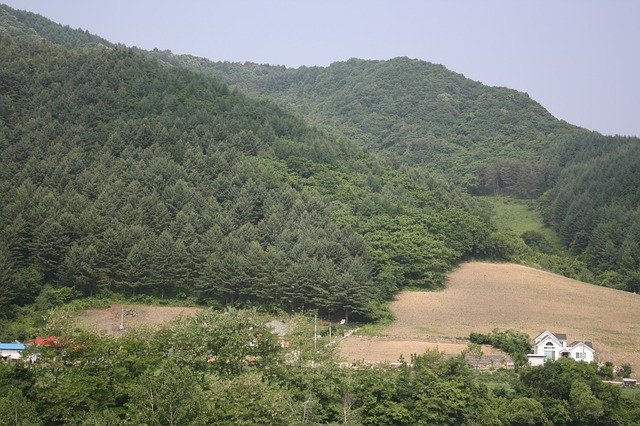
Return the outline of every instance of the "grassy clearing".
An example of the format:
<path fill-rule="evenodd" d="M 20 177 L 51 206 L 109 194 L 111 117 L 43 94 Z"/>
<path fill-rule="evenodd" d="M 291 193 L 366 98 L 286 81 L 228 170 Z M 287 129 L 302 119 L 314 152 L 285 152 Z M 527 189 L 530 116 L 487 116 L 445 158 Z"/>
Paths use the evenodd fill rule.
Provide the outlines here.
<path fill-rule="evenodd" d="M 547 237 L 556 247 L 560 247 L 560 242 L 558 237 L 552 229 L 544 225 L 541 215 L 534 200 L 523 200 L 500 196 L 486 196 L 481 198 L 487 202 L 493 207 L 495 223 L 500 231 L 511 232 L 520 235 L 527 231 L 536 231 L 541 233 Z"/>
<path fill-rule="evenodd" d="M 380 336 L 382 330 L 386 329 L 387 327 L 393 323 L 393 319 L 385 319 L 374 323 L 370 323 L 361 325 L 358 330 L 357 334 L 365 336 Z"/>

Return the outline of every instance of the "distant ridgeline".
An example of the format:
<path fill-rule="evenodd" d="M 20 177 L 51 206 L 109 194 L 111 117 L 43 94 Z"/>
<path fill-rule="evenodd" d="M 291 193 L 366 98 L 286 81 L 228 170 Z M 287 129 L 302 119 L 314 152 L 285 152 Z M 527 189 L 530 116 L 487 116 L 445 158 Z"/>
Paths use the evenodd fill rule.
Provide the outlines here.
<path fill-rule="evenodd" d="M 396 165 L 363 149 L 358 143 L 310 125 L 305 120 L 268 101 L 247 96 L 214 78 L 182 68 L 170 67 L 139 50 L 113 45 L 85 32 L 62 27 L 38 16 L 0 7 L 0 313 L 11 317 L 13 307 L 33 302 L 46 286 L 69 287 L 79 295 L 111 290 L 128 295 L 150 294 L 162 297 L 192 297 L 215 303 L 253 303 L 290 310 L 317 309 L 322 315 L 368 319 L 385 315 L 382 303 L 404 286 L 431 288 L 443 286 L 445 274 L 463 258 L 501 253 L 486 214 L 466 192 L 420 168 Z"/>
<path fill-rule="evenodd" d="M 515 240 L 496 232 L 488 208 L 469 195 L 497 193 L 539 199 L 546 221 L 556 229 L 564 242 L 594 272 L 596 281 L 628 290 L 640 289 L 639 139 L 603 136 L 559 121 L 524 94 L 508 89 L 487 87 L 437 65 L 405 58 L 382 61 L 349 60 L 326 67 L 290 69 L 268 65 L 219 63 L 163 51 L 148 52 L 114 45 L 87 32 L 63 27 L 40 16 L 0 6 L 0 263 L 0 307 L 31 303 L 46 284 L 71 287 L 83 295 L 108 290 L 122 293 L 195 298 L 223 303 L 257 303 L 290 310 L 315 309 L 326 315 L 374 319 L 384 314 L 381 303 L 402 287 L 441 288 L 446 273 L 461 260 L 475 256 L 512 260 Z"/>
<path fill-rule="evenodd" d="M 171 64 L 182 66 L 216 76 L 229 84 L 249 91 L 266 95 L 346 137 L 360 141 L 373 150 L 389 155 L 405 164 L 421 165 L 441 173 L 448 179 L 476 193 L 501 193 L 535 198 L 547 187 L 548 159 L 541 160 L 540 156 L 547 151 L 548 147 L 575 135 L 588 134 L 584 130 L 556 119 L 526 94 L 505 88 L 489 87 L 448 70 L 444 66 L 402 57 L 386 61 L 351 59 L 345 62 L 336 62 L 327 67 L 302 67 L 297 69 L 249 63 L 214 62 L 185 55 L 176 56 L 167 52 L 153 51 L 154 56 Z"/>

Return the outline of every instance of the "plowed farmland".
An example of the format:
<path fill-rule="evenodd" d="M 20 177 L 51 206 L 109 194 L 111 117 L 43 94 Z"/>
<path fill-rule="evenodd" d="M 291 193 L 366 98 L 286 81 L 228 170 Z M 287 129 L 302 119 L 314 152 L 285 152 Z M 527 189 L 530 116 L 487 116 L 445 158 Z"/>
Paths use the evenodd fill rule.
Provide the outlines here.
<path fill-rule="evenodd" d="M 345 340 L 341 347 L 341 353 L 346 359 L 387 360 L 394 361 L 401 352 L 405 357 L 416 344 L 406 342 L 442 342 L 451 339 L 467 337 L 471 332 L 488 332 L 495 328 L 505 329 L 509 328 L 528 333 L 532 338 L 545 329 L 553 332 L 566 333 L 569 340 L 592 340 L 600 361 L 613 361 L 617 366 L 628 361 L 636 372 L 640 371 L 640 295 L 584 283 L 547 272 L 519 265 L 472 262 L 463 265 L 450 276 L 445 290 L 438 292 L 405 291 L 390 305 L 397 318 L 393 324 L 379 331 L 378 336 L 365 338 L 356 336 Z M 367 351 L 358 350 L 364 343 L 348 339 L 360 339 L 367 342 Z"/>

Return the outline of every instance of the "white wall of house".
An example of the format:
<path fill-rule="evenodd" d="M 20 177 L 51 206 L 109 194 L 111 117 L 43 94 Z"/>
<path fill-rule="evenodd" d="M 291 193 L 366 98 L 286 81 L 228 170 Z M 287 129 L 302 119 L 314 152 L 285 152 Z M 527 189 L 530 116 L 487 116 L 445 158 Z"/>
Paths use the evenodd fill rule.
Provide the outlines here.
<path fill-rule="evenodd" d="M 4 349 L 0 350 L 0 357 L 6 359 L 17 360 L 21 359 L 22 354 L 21 356 L 22 351 L 20 350 L 7 349 Z"/>
<path fill-rule="evenodd" d="M 550 333 L 545 335 L 541 335 L 541 339 L 538 341 L 534 341 L 534 354 L 545 355 L 545 360 L 558 360 L 561 356 L 561 351 L 566 348 L 566 341 L 557 339 L 555 336 Z"/>
<path fill-rule="evenodd" d="M 588 346 L 582 343 L 579 343 L 566 350 L 569 354 L 570 358 L 580 361 L 590 362 L 594 361 L 594 357 L 595 351 Z"/>
<path fill-rule="evenodd" d="M 540 355 L 528 354 L 528 359 L 529 365 L 534 366 L 541 366 L 544 364 L 545 360 L 544 356 Z"/>
<path fill-rule="evenodd" d="M 560 338 L 552 333 L 545 331 L 534 339 L 532 351 L 528 359 L 530 365 L 542 365 L 544 362 L 556 360 L 562 357 L 569 357 L 575 360 L 590 362 L 595 361 L 595 350 L 586 344 L 578 342 L 569 347 L 566 340 L 561 337 L 565 336 L 559 334 Z"/>

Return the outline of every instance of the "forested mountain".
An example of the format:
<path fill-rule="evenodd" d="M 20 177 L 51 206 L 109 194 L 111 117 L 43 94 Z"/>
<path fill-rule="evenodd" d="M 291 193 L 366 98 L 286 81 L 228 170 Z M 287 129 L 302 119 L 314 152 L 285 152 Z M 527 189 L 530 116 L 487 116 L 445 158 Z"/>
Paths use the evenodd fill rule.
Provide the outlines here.
<path fill-rule="evenodd" d="M 0 34 L 21 35 L 30 35 L 39 36 L 54 43 L 76 48 L 92 46 L 114 46 L 110 42 L 96 35 L 90 34 L 88 31 L 79 29 L 72 29 L 68 26 L 63 26 L 31 12 L 13 9 L 0 3 Z"/>
<path fill-rule="evenodd" d="M 153 51 L 153 55 L 166 63 L 197 70 L 208 75 L 213 75 L 235 86 L 270 97 L 306 117 L 401 163 L 437 172 L 477 194 L 504 194 L 526 198 L 538 198 L 546 220 L 558 233 L 566 247 L 591 269 L 592 281 L 634 291 L 640 289 L 640 254 L 639 189 L 640 140 L 636 138 L 608 137 L 573 126 L 556 119 L 525 94 L 510 89 L 488 87 L 447 70 L 443 66 L 406 58 L 398 58 L 387 61 L 368 61 L 353 59 L 324 67 L 302 67 L 297 69 L 249 63 L 214 62 L 186 55 L 173 55 L 169 52 Z"/>
<path fill-rule="evenodd" d="M 598 274 L 603 284 L 632 291 L 640 291 L 640 139 L 627 137 L 605 137 L 594 133 L 585 137 L 576 138 L 558 148 L 553 157 L 554 162 L 551 168 L 554 184 L 541 200 L 544 207 L 545 220 L 553 226 L 570 249 L 584 258 L 592 270 Z"/>
<path fill-rule="evenodd" d="M 546 182 L 547 164 L 539 159 L 548 148 L 583 130 L 556 119 L 526 94 L 505 88 L 489 87 L 448 70 L 444 66 L 402 57 L 386 61 L 351 59 L 345 62 L 336 62 L 327 67 L 301 67 L 296 69 L 248 63 L 213 62 L 189 56 L 175 56 L 166 52 L 154 51 L 155 56 L 169 63 L 198 70 L 216 76 L 234 86 L 272 98 L 313 120 L 361 142 L 373 150 L 388 154 L 406 164 L 417 164 L 444 174 L 446 178 L 476 192 L 503 192 L 530 197 L 539 195 Z"/>
<path fill-rule="evenodd" d="M 546 220 L 556 227 L 567 245 L 590 261 L 593 269 L 615 286 L 638 287 L 638 139 L 607 138 L 561 123 L 524 95 L 505 89 L 488 88 L 431 64 L 402 58 L 390 61 L 349 61 L 328 67 L 290 70 L 280 67 L 211 63 L 195 58 L 116 46 L 96 36 L 0 5 L 0 329 L 3 341 L 33 336 L 36 327 L 60 340 L 26 350 L 39 362 L 0 362 L 0 424 L 366 424 L 636 424 L 640 411 L 639 396 L 601 381 L 614 378 L 613 365 L 598 366 L 565 359 L 536 368 L 482 374 L 470 368 L 463 355 L 447 359 L 435 351 L 415 356 L 395 369 L 388 366 L 345 368 L 333 357 L 331 335 L 318 338 L 317 325 L 297 315 L 287 350 L 265 324 L 272 317 L 254 310 L 220 309 L 222 304 L 255 305 L 274 310 L 315 311 L 332 320 L 347 317 L 373 321 L 385 314 L 383 303 L 403 287 L 442 287 L 446 272 L 466 257 L 510 258 L 517 245 L 512 236 L 496 233 L 487 208 L 465 190 L 541 196 Z M 78 296 L 113 292 L 129 296 L 150 295 L 202 302 L 215 307 L 156 329 L 127 329 L 117 339 L 77 330 L 72 309 L 86 308 L 85 300 L 57 306 Z M 271 97 L 247 95 L 222 80 Z"/>
<path fill-rule="evenodd" d="M 391 297 L 401 286 L 441 287 L 446 273 L 458 261 L 468 256 L 500 253 L 493 242 L 487 217 L 464 192 L 425 172 L 407 167 L 393 168 L 347 139 L 331 136 L 270 102 L 248 97 L 210 77 L 180 68 L 170 68 L 134 49 L 83 41 L 85 36 L 43 38 L 38 34 L 56 34 L 39 22 L 37 34 L 5 8 L 1 8 L 0 71 L 0 241 L 0 306 L 12 306 L 32 302 L 44 285 L 69 286 L 84 294 L 106 291 L 164 296 L 195 296 L 203 301 L 248 302 L 294 310 L 317 309 L 322 313 L 373 318 L 379 314 L 378 302 Z"/>
<path fill-rule="evenodd" d="M 7 242 L 3 256 L 12 271 L 23 271 L 21 280 L 72 284 L 88 294 L 103 287 L 132 294 L 142 292 L 194 295 L 225 301 L 264 299 L 270 304 L 295 308 L 320 306 L 328 312 L 338 311 L 340 289 L 325 287 L 338 273 L 351 288 L 352 277 L 362 285 L 357 310 L 372 312 L 367 303 L 389 297 L 401 286 L 438 287 L 446 271 L 460 259 L 473 254 L 513 258 L 513 240 L 494 234 L 488 212 L 454 185 L 475 193 L 497 193 L 539 199 L 547 222 L 555 228 L 568 248 L 593 271 L 597 282 L 633 290 L 638 286 L 637 183 L 638 139 L 604 137 L 557 120 L 525 94 L 510 89 L 487 87 L 437 65 L 405 58 L 382 61 L 349 60 L 326 67 L 287 68 L 279 66 L 211 62 L 205 59 L 156 50 L 149 52 L 117 46 L 84 31 L 63 27 L 42 17 L 1 6 L 0 15 L 4 57 L 0 144 L 3 155 L 3 196 L 2 236 Z M 180 254 L 167 259 L 189 258 L 188 275 L 179 269 L 166 277 L 187 276 L 174 287 L 164 284 L 150 253 L 177 244 Z M 81 185 L 80 176 L 92 185 L 75 189 L 83 198 L 72 207 L 39 202 L 56 213 L 35 212 L 34 203 L 46 194 L 66 198 L 70 188 Z M 318 290 L 310 304 L 298 288 L 296 297 L 263 290 L 282 282 L 291 287 L 310 274 L 316 277 L 307 287 Z M 73 230 L 39 229 L 47 219 L 65 228 L 74 223 L 64 213 L 97 217 L 95 226 Z M 40 259 L 33 237 L 48 232 L 58 245 L 54 259 Z M 124 254 L 112 262 L 100 257 L 110 249 L 99 245 L 119 233 Z M 311 235 L 275 238 L 271 233 L 288 232 L 299 227 Z M 284 270 L 291 275 L 300 261 L 308 268 L 294 277 L 281 277 Z M 247 96 L 226 87 L 220 80 L 260 96 Z M 313 211 L 312 225 L 302 223 L 302 213 Z M 23 272 L 27 266 L 44 275 L 42 280 Z M 255 265 L 281 265 L 267 272 Z M 20 297 L 8 296 L 9 303 L 24 302 Z M 218 281 L 203 284 L 205 273 Z M 288 110 L 259 98 L 264 95 Z"/>

